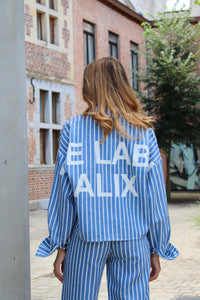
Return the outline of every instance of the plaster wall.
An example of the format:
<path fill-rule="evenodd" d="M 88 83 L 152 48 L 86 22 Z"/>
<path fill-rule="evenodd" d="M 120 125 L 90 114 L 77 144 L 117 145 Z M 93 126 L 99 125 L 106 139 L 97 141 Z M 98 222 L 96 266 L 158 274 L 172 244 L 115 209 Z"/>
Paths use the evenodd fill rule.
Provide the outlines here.
<path fill-rule="evenodd" d="M 0 56 L 1 60 L 0 77 L 1 102 L 0 117 L 0 134 L 1 138 L 0 149 L 0 236 L 1 243 L 0 252 L 0 298 L 4 300 L 30 300 L 30 265 L 29 242 L 28 198 L 28 168 L 27 145 L 27 129 L 26 106 L 25 64 L 24 41 L 24 0 L 2 0 L 0 14 Z"/>

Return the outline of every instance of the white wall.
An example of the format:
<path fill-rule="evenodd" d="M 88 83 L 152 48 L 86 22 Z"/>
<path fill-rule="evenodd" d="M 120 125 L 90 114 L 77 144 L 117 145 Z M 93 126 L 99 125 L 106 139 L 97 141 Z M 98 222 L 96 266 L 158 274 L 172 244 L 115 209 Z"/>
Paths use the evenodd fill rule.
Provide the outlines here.
<path fill-rule="evenodd" d="M 142 12 L 144 14 L 151 14 L 155 15 L 160 11 L 164 11 L 164 7 L 166 6 L 167 0 L 131 0 L 131 1 L 138 11 Z M 193 6 L 195 0 L 191 0 L 192 10 L 191 16 L 200 16 L 200 6 Z M 150 16 L 149 19 L 152 19 Z M 181 3 L 182 0 L 180 0 Z"/>

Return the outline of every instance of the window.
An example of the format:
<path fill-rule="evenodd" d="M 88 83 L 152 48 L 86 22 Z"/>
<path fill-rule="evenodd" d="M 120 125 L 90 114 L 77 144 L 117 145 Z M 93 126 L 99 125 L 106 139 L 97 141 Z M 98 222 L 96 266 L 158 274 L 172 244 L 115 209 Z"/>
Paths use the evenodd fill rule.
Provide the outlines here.
<path fill-rule="evenodd" d="M 48 106 L 47 99 L 47 91 L 41 90 L 40 91 L 40 122 L 48 122 L 47 111 L 48 108 L 46 107 Z"/>
<path fill-rule="evenodd" d="M 43 28 L 43 24 L 44 14 L 39 12 L 37 12 L 37 38 L 40 40 L 44 40 Z"/>
<path fill-rule="evenodd" d="M 49 8 L 54 9 L 55 9 L 55 5 L 54 0 L 49 0 Z"/>
<path fill-rule="evenodd" d="M 55 44 L 55 19 L 52 17 L 50 17 L 49 20 L 50 34 L 50 43 Z"/>
<path fill-rule="evenodd" d="M 58 45 L 58 13 L 55 9 L 55 4 L 56 6 L 55 0 L 50 0 L 46 1 L 42 0 L 37 0 L 36 2 L 37 14 L 37 36 L 38 40 L 46 41 L 47 42 L 51 44 Z"/>
<path fill-rule="evenodd" d="M 47 130 L 43 129 L 40 129 L 40 163 L 42 164 L 46 164 L 46 146 L 47 134 Z"/>
<path fill-rule="evenodd" d="M 132 86 L 135 90 L 139 90 L 138 73 L 138 45 L 132 42 L 131 41 L 130 47 L 131 63 L 131 80 Z"/>
<path fill-rule="evenodd" d="M 58 149 L 59 145 L 59 143 L 60 131 L 58 130 L 53 130 L 53 163 L 55 163 Z"/>
<path fill-rule="evenodd" d="M 57 21 L 58 19 L 52 16 L 49 16 L 49 27 L 50 39 L 50 43 L 53 44 L 57 44 L 58 46 L 58 24 L 57 26 L 58 21 Z"/>
<path fill-rule="evenodd" d="M 60 122 L 60 112 L 59 110 L 60 106 L 59 97 L 59 93 L 57 93 L 53 92 L 52 95 L 52 123 L 57 124 L 61 123 Z"/>
<path fill-rule="evenodd" d="M 84 43 L 84 63 L 85 67 L 87 65 L 94 60 L 95 60 L 95 28 L 93 24 L 89 23 L 84 21 L 83 23 Z"/>
<path fill-rule="evenodd" d="M 60 93 L 52 91 L 40 90 L 40 119 L 40 164 L 51 164 L 55 163 L 59 144 L 59 140 L 60 132 L 62 128 L 61 123 L 61 110 Z"/>
<path fill-rule="evenodd" d="M 118 35 L 117 35 L 113 33 L 109 32 L 109 55 L 113 57 L 118 59 Z"/>
<path fill-rule="evenodd" d="M 46 2 L 46 0 L 36 0 L 36 3 L 40 4 L 45 6 Z"/>

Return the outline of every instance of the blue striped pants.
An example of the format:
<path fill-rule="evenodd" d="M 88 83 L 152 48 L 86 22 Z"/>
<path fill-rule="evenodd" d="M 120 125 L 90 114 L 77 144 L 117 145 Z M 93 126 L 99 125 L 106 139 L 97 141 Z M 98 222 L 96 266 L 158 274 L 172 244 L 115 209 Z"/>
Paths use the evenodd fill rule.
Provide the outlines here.
<path fill-rule="evenodd" d="M 107 266 L 108 300 L 149 300 L 149 285 L 150 263 L 150 255 L 149 244 L 146 236 L 139 240 L 122 241 L 102 242 L 86 242 L 82 240 L 74 230 L 69 244 L 67 250 L 64 265 L 64 276 L 62 294 L 62 300 L 97 300 L 102 276 L 105 265 Z"/>

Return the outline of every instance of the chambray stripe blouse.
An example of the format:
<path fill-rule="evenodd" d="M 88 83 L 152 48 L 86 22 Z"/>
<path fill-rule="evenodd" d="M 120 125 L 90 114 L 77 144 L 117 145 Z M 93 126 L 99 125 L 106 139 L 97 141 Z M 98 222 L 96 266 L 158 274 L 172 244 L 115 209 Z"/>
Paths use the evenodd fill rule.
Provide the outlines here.
<path fill-rule="evenodd" d="M 147 234 L 151 253 L 157 252 L 162 258 L 173 259 L 180 253 L 169 241 L 170 237 L 170 225 L 161 157 L 156 138 L 152 129 L 139 129 L 121 118 L 121 124 L 134 139 L 121 135 L 115 130 L 111 131 L 103 144 L 99 141 L 103 138 L 103 129 L 89 116 L 84 117 L 80 115 L 67 121 L 62 130 L 55 168 L 54 179 L 48 209 L 48 216 L 49 236 L 40 245 L 36 254 L 38 256 L 44 257 L 53 253 L 58 247 L 66 249 L 69 242 L 72 230 L 76 230 L 82 239 L 89 242 L 110 241 L 118 241 L 139 239 Z"/>

